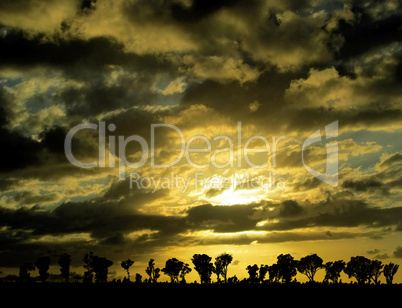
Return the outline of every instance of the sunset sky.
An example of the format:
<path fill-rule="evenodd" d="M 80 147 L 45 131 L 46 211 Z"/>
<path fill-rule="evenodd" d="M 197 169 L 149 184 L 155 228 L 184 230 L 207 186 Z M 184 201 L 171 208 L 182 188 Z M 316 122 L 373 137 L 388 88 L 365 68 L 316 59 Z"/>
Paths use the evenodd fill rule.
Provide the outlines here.
<path fill-rule="evenodd" d="M 52 260 L 50 272 L 59 274 L 58 256 L 66 252 L 72 256 L 72 271 L 83 273 L 82 258 L 89 251 L 113 260 L 108 279 L 121 278 L 126 274 L 119 263 L 129 258 L 136 261 L 130 271 L 146 277 L 145 269 L 150 258 L 155 259 L 156 266 L 163 268 L 166 260 L 173 257 L 190 264 L 193 253 L 205 253 L 214 258 L 224 252 L 233 254 L 233 262 L 229 267 L 229 276 L 247 277 L 247 264 L 273 264 L 280 253 L 290 253 L 296 259 L 315 252 L 327 262 L 360 255 L 402 265 L 402 1 L 304 0 L 247 0 L 218 1 L 186 0 L 73 1 L 69 0 L 1 0 L 0 8 L 0 272 L 17 274 L 20 265 L 48 254 Z M 336 182 L 328 183 L 314 176 L 307 168 L 325 174 L 329 144 L 338 145 Z M 70 161 L 65 151 L 66 135 L 79 124 L 94 125 L 71 133 L 71 151 L 77 162 L 96 164 L 90 168 L 80 168 Z M 316 132 L 323 142 L 302 146 Z M 337 123 L 337 136 L 325 128 L 332 123 Z M 199 280 L 194 269 L 187 281 Z M 398 271 L 394 281 L 402 283 L 402 271 Z M 145 141 L 147 150 L 137 140 Z"/>

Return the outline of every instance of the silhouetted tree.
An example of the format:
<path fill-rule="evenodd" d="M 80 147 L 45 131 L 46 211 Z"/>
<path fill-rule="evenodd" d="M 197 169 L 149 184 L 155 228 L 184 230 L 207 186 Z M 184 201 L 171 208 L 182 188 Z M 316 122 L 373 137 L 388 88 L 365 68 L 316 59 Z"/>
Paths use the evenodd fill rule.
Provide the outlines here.
<path fill-rule="evenodd" d="M 228 283 L 231 284 L 235 284 L 239 282 L 239 280 L 235 274 L 233 277 L 229 277 L 228 279 Z"/>
<path fill-rule="evenodd" d="M 88 253 L 90 254 L 85 254 L 83 260 L 84 264 L 83 266 L 86 270 L 84 273 L 83 278 L 83 282 L 86 283 L 92 283 L 94 270 L 93 263 L 93 256 L 94 258 L 93 252 Z"/>
<path fill-rule="evenodd" d="M 323 267 L 323 261 L 317 254 L 313 254 L 302 258 L 297 262 L 297 270 L 301 273 L 307 276 L 310 282 L 314 282 L 314 277 L 317 271 Z"/>
<path fill-rule="evenodd" d="M 142 281 L 142 275 L 141 275 L 138 273 L 136 273 L 135 278 L 135 283 L 141 283 Z"/>
<path fill-rule="evenodd" d="M 340 273 L 345 269 L 346 263 L 342 260 L 337 260 L 339 261 L 331 262 L 327 262 L 324 266 L 326 273 L 324 280 L 324 282 L 327 282 L 328 280 L 332 280 L 333 283 L 336 284 L 338 283 L 338 280 L 340 276 Z"/>
<path fill-rule="evenodd" d="M 166 261 L 165 268 L 164 268 L 161 270 L 164 274 L 169 276 L 171 280 L 171 283 L 178 283 L 178 279 L 181 271 L 184 265 L 184 263 L 175 258 L 171 258 Z"/>
<path fill-rule="evenodd" d="M 370 283 L 371 281 L 376 285 L 380 283 L 379 279 L 378 281 L 380 274 L 381 276 L 383 266 L 384 266 L 381 261 L 377 260 L 371 260 L 370 265 L 369 279 Z"/>
<path fill-rule="evenodd" d="M 395 275 L 398 270 L 399 266 L 400 265 L 395 264 L 391 262 L 391 263 L 384 265 L 384 268 L 383 273 L 386 279 L 387 284 L 392 284 L 394 275 Z"/>
<path fill-rule="evenodd" d="M 232 262 L 233 258 L 233 256 L 229 254 L 225 253 L 222 254 L 215 258 L 215 263 L 214 272 L 217 276 L 217 279 L 219 283 L 220 281 L 220 276 L 222 276 L 225 283 L 227 283 L 227 277 L 228 267 L 231 262 Z"/>
<path fill-rule="evenodd" d="M 16 275 L 10 274 L 6 276 L 1 278 L 1 281 L 4 282 L 17 282 L 19 281 L 19 277 Z"/>
<path fill-rule="evenodd" d="M 30 275 L 30 271 L 34 271 L 35 269 L 34 265 L 31 263 L 24 263 L 20 266 L 19 275 L 19 281 L 22 282 L 30 282 L 31 278 Z"/>
<path fill-rule="evenodd" d="M 158 278 L 160 277 L 160 268 L 155 268 L 155 264 L 154 259 L 150 259 L 150 260 L 148 264 L 148 268 L 147 266 L 146 273 L 147 273 L 149 277 L 148 282 L 151 283 L 156 283 Z"/>
<path fill-rule="evenodd" d="M 217 283 L 221 283 L 221 281 L 220 277 L 222 274 L 222 270 L 223 270 L 222 266 L 222 262 L 221 264 L 215 257 L 214 269 L 213 267 L 213 274 L 214 272 L 217 276 Z"/>
<path fill-rule="evenodd" d="M 192 270 L 189 265 L 190 264 L 184 263 L 180 272 L 180 276 L 181 280 L 180 282 L 184 284 L 185 282 L 186 284 L 185 275 L 191 272 Z"/>
<path fill-rule="evenodd" d="M 195 269 L 198 273 L 199 274 L 201 283 L 210 283 L 211 281 L 211 276 L 214 269 L 214 267 L 211 261 L 212 258 L 205 254 L 194 254 L 192 260 L 193 265 L 194 263 Z"/>
<path fill-rule="evenodd" d="M 278 273 L 283 283 L 290 283 L 292 279 L 292 277 L 296 275 L 297 273 L 296 269 L 297 261 L 295 261 L 293 257 L 289 254 L 282 254 L 277 257 Z"/>
<path fill-rule="evenodd" d="M 71 256 L 69 254 L 65 253 L 64 254 L 60 256 L 58 260 L 58 264 L 60 265 L 60 271 L 63 278 L 65 279 L 65 280 L 67 284 L 69 279 L 70 273 Z"/>
<path fill-rule="evenodd" d="M 121 262 L 121 267 L 127 271 L 127 278 L 129 282 L 130 280 L 130 274 L 129 269 L 135 262 L 129 259 L 126 260 Z"/>
<path fill-rule="evenodd" d="M 276 263 L 268 267 L 269 281 L 271 283 L 275 283 L 279 282 L 280 276 L 279 271 L 279 267 Z"/>
<path fill-rule="evenodd" d="M 83 276 L 79 274 L 72 272 L 71 274 L 73 279 L 74 279 L 76 283 L 77 283 L 84 278 L 83 277 Z"/>
<path fill-rule="evenodd" d="M 48 275 L 48 271 L 50 264 L 50 258 L 49 256 L 45 256 L 43 257 L 39 257 L 35 263 L 34 265 L 38 268 L 40 277 L 42 283 L 45 283 L 47 279 Z"/>
<path fill-rule="evenodd" d="M 249 277 L 248 279 L 249 283 L 255 284 L 259 282 L 258 273 L 258 269 L 259 271 L 258 265 L 254 264 L 253 266 L 249 265 L 247 266 L 246 270 L 248 271 Z"/>
<path fill-rule="evenodd" d="M 99 283 L 103 283 L 107 282 L 108 270 L 109 267 L 113 265 L 113 262 L 104 257 L 93 256 L 92 262 L 93 270 L 95 274 L 95 282 Z"/>
<path fill-rule="evenodd" d="M 259 278 L 260 282 L 263 282 L 267 273 L 268 273 L 269 267 L 268 265 L 261 265 L 259 271 Z"/>
<path fill-rule="evenodd" d="M 359 285 L 363 285 L 364 284 L 369 280 L 371 268 L 371 262 L 369 259 L 362 256 L 357 256 L 355 257 L 351 257 L 351 260 L 348 262 L 344 271 L 348 276 L 349 278 L 354 277 L 357 281 Z"/>

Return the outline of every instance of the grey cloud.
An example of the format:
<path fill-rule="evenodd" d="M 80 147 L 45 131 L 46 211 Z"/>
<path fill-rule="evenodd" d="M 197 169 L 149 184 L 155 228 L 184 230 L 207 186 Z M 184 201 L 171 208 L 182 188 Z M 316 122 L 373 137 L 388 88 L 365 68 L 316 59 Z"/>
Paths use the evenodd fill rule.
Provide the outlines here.
<path fill-rule="evenodd" d="M 303 211 L 303 209 L 296 201 L 290 200 L 285 200 L 280 206 L 279 213 L 279 217 L 292 217 L 300 215 Z"/>
<path fill-rule="evenodd" d="M 380 252 L 380 250 L 376 248 L 375 249 L 367 251 L 368 254 L 376 254 Z"/>
<path fill-rule="evenodd" d="M 203 229 L 212 229 L 217 232 L 232 232 L 252 229 L 255 225 L 257 221 L 248 218 L 254 213 L 254 205 L 215 206 L 208 204 L 195 207 L 193 207 L 188 210 L 186 219 L 190 227 L 196 230 Z"/>
<path fill-rule="evenodd" d="M 377 259 L 384 260 L 384 259 L 388 259 L 389 257 L 390 256 L 386 253 L 382 254 L 378 254 L 374 257 Z"/>
<path fill-rule="evenodd" d="M 318 187 L 323 183 L 315 177 L 311 178 L 308 178 L 300 182 L 293 184 L 293 187 L 295 191 L 305 191 L 317 188 Z"/>
<path fill-rule="evenodd" d="M 379 180 L 372 177 L 362 180 L 347 180 L 342 183 L 342 187 L 344 188 L 348 188 L 354 190 L 358 192 L 364 192 L 374 190 L 381 190 L 384 194 L 388 194 L 388 191 L 383 189 L 384 184 Z"/>
<path fill-rule="evenodd" d="M 393 257 L 398 258 L 402 258 L 402 247 L 398 246 L 393 253 Z"/>
<path fill-rule="evenodd" d="M 269 229 L 286 229 L 301 228 L 310 226 L 347 227 L 357 227 L 361 226 L 373 228 L 380 228 L 398 224 L 398 223 L 402 216 L 402 208 L 398 207 L 385 209 L 370 207 L 359 201 L 352 201 L 342 200 L 346 205 L 338 206 L 335 205 L 333 210 L 325 213 L 321 213 L 316 216 L 301 219 L 292 221 L 286 221 L 280 222 Z"/>
<path fill-rule="evenodd" d="M 340 25 L 337 31 L 344 39 L 344 43 L 339 52 L 339 57 L 342 58 L 352 57 L 365 52 L 369 49 L 379 45 L 389 44 L 390 43 L 400 39 L 399 30 L 402 21 L 400 7 L 396 10 L 394 15 L 388 16 L 377 20 L 370 16 L 368 12 L 369 8 L 355 3 L 352 10 L 356 17 L 354 23 L 348 23 L 343 20 L 340 21 Z"/>

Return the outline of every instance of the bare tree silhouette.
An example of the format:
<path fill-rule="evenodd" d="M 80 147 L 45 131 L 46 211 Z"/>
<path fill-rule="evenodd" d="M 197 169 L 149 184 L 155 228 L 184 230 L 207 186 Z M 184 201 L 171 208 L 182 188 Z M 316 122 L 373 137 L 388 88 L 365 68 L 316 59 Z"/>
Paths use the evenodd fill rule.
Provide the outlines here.
<path fill-rule="evenodd" d="M 154 259 L 150 259 L 147 269 L 145 270 L 149 277 L 148 282 L 151 283 L 156 283 L 158 278 L 160 277 L 160 268 L 155 268 L 155 264 Z"/>
<path fill-rule="evenodd" d="M 384 266 L 381 261 L 377 260 L 371 260 L 370 267 L 370 272 L 369 279 L 370 283 L 371 281 L 376 285 L 380 283 L 379 278 L 382 272 L 382 269 Z"/>
<path fill-rule="evenodd" d="M 393 278 L 397 271 L 398 271 L 399 265 L 395 264 L 391 262 L 391 263 L 385 265 L 384 268 L 383 273 L 386 279 L 387 284 L 392 284 L 393 282 Z"/>
<path fill-rule="evenodd" d="M 130 259 L 128 259 L 126 260 L 121 262 L 121 267 L 127 271 L 127 278 L 129 282 L 130 280 L 130 274 L 129 269 L 135 262 Z"/>
<path fill-rule="evenodd" d="M 184 284 L 185 282 L 186 284 L 185 275 L 191 272 L 192 270 L 189 265 L 188 263 L 184 263 L 182 268 L 180 272 L 180 276 L 181 280 L 180 282 Z"/>

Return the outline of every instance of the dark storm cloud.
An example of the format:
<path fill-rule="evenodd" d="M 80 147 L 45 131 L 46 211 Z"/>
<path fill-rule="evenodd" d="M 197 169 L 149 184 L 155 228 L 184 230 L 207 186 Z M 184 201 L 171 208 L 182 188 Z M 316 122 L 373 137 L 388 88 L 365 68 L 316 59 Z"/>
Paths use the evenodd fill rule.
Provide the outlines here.
<path fill-rule="evenodd" d="M 308 214 L 295 219 L 280 219 L 277 223 L 265 225 L 260 229 L 273 231 L 276 230 L 289 230 L 301 228 L 312 227 L 359 227 L 380 228 L 392 226 L 396 226 L 402 218 L 402 207 L 387 208 L 371 207 L 364 202 L 357 200 L 339 199 L 337 200 L 329 201 L 320 207 L 313 211 L 307 212 Z"/>
<path fill-rule="evenodd" d="M 286 200 L 281 204 L 279 212 L 279 217 L 292 217 L 300 215 L 303 211 L 303 209 L 296 201 L 290 200 Z"/>
<path fill-rule="evenodd" d="M 152 81 L 144 78 L 141 80 L 134 78 L 125 78 L 125 80 L 120 80 L 118 84 L 109 85 L 103 80 L 93 81 L 84 87 L 79 89 L 72 87 L 63 90 L 59 97 L 65 103 L 69 115 L 92 116 L 105 112 L 113 111 L 120 108 L 127 108 L 134 105 L 143 105 L 152 104 L 158 96 L 157 94 L 149 90 Z"/>
<path fill-rule="evenodd" d="M 162 234 L 169 234 L 183 230 L 183 227 L 178 227 L 177 222 L 180 218 L 157 215 L 147 215 L 138 213 L 134 210 L 130 210 L 130 206 L 121 201 L 106 201 L 99 198 L 96 203 L 92 201 L 86 202 L 71 202 L 62 204 L 52 211 L 41 211 L 37 206 L 30 209 L 22 208 L 15 210 L 1 208 L 0 224 L 18 232 L 27 231 L 28 237 L 33 239 L 50 234 L 54 236 L 59 236 L 77 233 L 90 233 L 93 238 L 101 240 L 109 237 L 117 232 L 128 233 L 137 230 L 147 229 L 158 230 Z M 136 195 L 134 200 L 141 203 L 141 196 Z"/>
<path fill-rule="evenodd" d="M 104 200 L 100 199 L 96 202 L 92 201 L 75 203 L 71 202 L 62 204 L 50 212 L 39 211 L 37 208 L 27 209 L 22 208 L 18 210 L 2 209 L 1 226 L 7 226 L 13 230 L 31 230 L 30 235 L 35 236 L 50 234 L 57 235 L 84 232 L 88 232 L 96 239 L 108 238 L 118 232 L 125 234 L 137 230 L 148 229 L 160 231 L 157 237 L 173 236 L 188 230 L 207 230 L 211 229 L 217 232 L 235 232 L 253 230 L 283 231 L 316 226 L 341 227 L 354 227 L 363 226 L 377 228 L 392 226 L 400 222 L 402 212 L 400 207 L 384 209 L 373 207 L 369 207 L 364 203 L 359 201 L 341 200 L 328 204 L 319 211 L 304 210 L 295 201 L 286 201 L 277 205 L 273 204 L 268 205 L 278 209 L 269 211 L 267 205 L 256 204 L 227 206 L 213 206 L 208 204 L 193 207 L 187 211 L 186 216 L 182 217 L 139 214 L 131 205 L 121 201 L 110 201 L 110 194 L 106 194 Z M 266 219 L 277 219 L 277 222 L 259 227 L 255 227 L 258 222 Z M 141 202 L 141 197 L 139 192 L 127 198 Z M 110 190 L 114 190 L 116 186 Z"/>
<path fill-rule="evenodd" d="M 159 73 L 176 76 L 175 69 L 165 58 L 148 55 L 142 55 L 126 52 L 124 44 L 111 37 L 96 37 L 87 39 L 63 37 L 46 38 L 44 34 L 28 35 L 21 30 L 3 27 L 4 35 L 0 35 L 0 66 L 22 69 L 42 66 L 60 70 L 67 77 L 77 81 L 84 82 L 84 86 L 79 88 L 68 86 L 58 91 L 55 98 L 61 100 L 65 105 L 69 115 L 92 116 L 103 112 L 136 105 L 154 103 L 158 95 L 153 88 L 155 77 Z M 124 67 L 124 73 L 112 85 L 108 80 L 113 72 L 113 67 Z"/>
<path fill-rule="evenodd" d="M 17 133 L 8 131 L 8 130 L 0 127 L 0 142 L 4 150 L 2 152 L 2 158 L 0 164 L 0 171 L 4 172 L 8 172 L 19 169 L 22 169 L 28 166 L 36 164 L 40 161 L 39 154 L 40 150 L 40 146 L 38 142 L 36 142 L 29 138 L 24 137 Z"/>
<path fill-rule="evenodd" d="M 127 61 L 127 56 L 123 51 L 124 45 L 109 37 L 97 37 L 88 40 L 76 39 L 65 39 L 61 38 L 51 41 L 40 34 L 31 36 L 20 30 L 12 29 L 3 27 L 1 31 L 5 31 L 5 35 L 0 36 L 0 65 L 7 66 L 17 66 L 22 67 L 30 65 L 67 66 L 75 64 L 89 66 L 108 64 L 120 64 Z"/>
<path fill-rule="evenodd" d="M 39 162 L 38 152 L 40 148 L 39 144 L 31 139 L 14 132 L 11 132 L 4 127 L 7 123 L 6 115 L 2 106 L 4 103 L 2 92 L 1 90 L 0 92 L 0 143 L 3 149 L 2 154 L 2 158 L 0 162 L 0 170 L 3 172 L 8 172 L 13 170 L 20 169 L 35 163 Z"/>
<path fill-rule="evenodd" d="M 0 165 L 0 170 L 8 173 L 18 170 L 23 173 L 23 169 L 28 167 L 60 164 L 66 162 L 64 151 L 64 140 L 67 130 L 64 128 L 57 126 L 49 128 L 41 132 L 40 136 L 42 140 L 38 141 L 24 136 L 17 132 L 11 131 L 3 127 L 8 123 L 4 117 L 5 113 L 1 111 L 0 122 L 0 142 L 5 149 L 2 153 L 2 159 Z M 97 154 L 98 149 L 90 146 L 92 145 L 78 136 L 73 142 L 73 146 L 76 152 L 77 156 L 84 157 L 91 155 Z M 34 175 L 34 177 L 39 176 L 39 174 Z M 67 168 L 72 170 L 71 166 Z"/>
<path fill-rule="evenodd" d="M 292 80 L 307 77 L 308 69 L 302 69 L 296 72 L 291 72 L 281 73 L 274 68 L 270 68 L 259 77 L 257 81 L 248 83 L 242 85 L 235 81 L 228 83 L 222 83 L 209 79 L 200 84 L 192 84 L 186 91 L 181 101 L 181 105 L 188 105 L 201 103 L 213 109 L 222 114 L 230 116 L 234 119 L 249 122 L 259 121 L 260 123 L 273 128 L 279 126 L 285 116 L 289 116 L 283 96 L 285 91 L 289 86 Z M 250 113 L 250 104 L 255 101 L 259 102 L 259 107 L 258 112 Z"/>
<path fill-rule="evenodd" d="M 247 230 L 253 229 L 257 221 L 249 217 L 255 213 L 254 204 L 248 205 L 218 206 L 214 206 L 210 204 L 206 204 L 195 207 L 193 207 L 187 211 L 187 215 L 186 219 L 190 227 L 194 228 L 195 230 L 212 229 L 216 232 L 231 232 Z"/>
<path fill-rule="evenodd" d="M 357 64 L 365 73 L 379 66 L 373 64 L 370 70 L 368 64 L 355 60 L 351 64 L 350 59 L 371 52 L 380 46 L 387 46 L 400 40 L 400 34 L 401 16 L 398 10 L 382 19 L 370 16 L 362 8 L 363 14 L 359 10 L 356 3 L 352 10 L 356 20 L 347 22 L 341 18 L 339 25 L 327 40 L 335 40 L 335 35 L 342 38 L 339 52 L 332 51 L 334 55 L 334 60 L 317 61 L 296 67 L 289 71 L 277 70 L 275 66 L 266 62 L 257 69 L 263 72 L 258 79 L 241 85 L 235 81 L 231 83 L 208 79 L 199 84 L 193 84 L 189 86 L 182 99 L 181 103 L 185 105 L 202 103 L 222 114 L 230 116 L 234 119 L 245 121 L 259 121 L 269 127 L 278 127 L 282 125 L 288 125 L 289 130 L 309 130 L 319 122 L 324 123 L 341 119 L 343 125 L 363 125 L 384 124 L 390 121 L 397 121 L 401 115 L 399 108 L 386 102 L 400 95 L 397 84 L 394 80 L 390 79 L 374 81 L 361 89 L 362 93 L 371 92 L 375 98 L 363 108 L 352 110 L 337 110 L 333 108 L 299 108 L 297 99 L 290 106 L 283 96 L 291 81 L 306 77 L 310 68 L 324 69 L 335 66 L 341 76 L 351 76 L 356 79 L 354 69 Z M 305 34 L 290 30 L 289 33 L 298 33 L 296 41 L 310 38 L 314 30 Z M 248 106 L 254 101 L 258 101 L 260 105 L 258 112 L 251 113 Z M 262 35 L 256 41 L 257 45 L 263 45 L 273 39 Z M 248 56 L 256 60 L 256 53 L 251 52 Z M 397 70 L 396 64 L 392 64 L 388 69 Z M 275 30 L 267 29 L 267 34 Z M 270 48 L 275 49 L 275 44 Z M 330 86 L 327 91 L 332 91 Z M 242 60 L 247 61 L 246 57 Z"/>
<path fill-rule="evenodd" d="M 391 122 L 397 123 L 402 115 L 401 110 L 396 107 L 382 107 L 378 106 L 377 108 L 373 107 L 362 110 L 349 110 L 347 111 L 321 107 L 317 108 L 307 108 L 300 110 L 295 110 L 289 109 L 287 114 L 288 124 L 287 129 L 290 131 L 298 130 L 311 131 L 319 125 L 323 126 L 334 121 L 339 120 L 339 125 L 345 127 L 354 127 L 357 125 L 368 126 L 372 125 L 385 126 Z"/>
<path fill-rule="evenodd" d="M 355 5 L 351 9 L 356 18 L 354 23 L 349 23 L 341 19 L 339 22 L 339 27 L 336 33 L 341 35 L 344 39 L 343 46 L 340 48 L 338 56 L 341 59 L 346 59 L 350 57 L 354 57 L 366 52 L 372 48 L 374 48 L 379 45 L 384 45 L 400 41 L 402 40 L 400 33 L 400 28 L 402 24 L 402 12 L 400 8 L 394 12 L 394 15 L 378 20 L 373 19 L 366 11 L 367 7 Z"/>
<path fill-rule="evenodd" d="M 66 134 L 66 130 L 63 128 L 59 126 L 53 126 L 55 127 L 48 128 L 44 131 L 41 132 L 40 136 L 42 145 L 46 147 L 49 151 L 54 152 L 52 153 L 64 154 L 64 146 L 63 139 L 65 138 Z"/>
<path fill-rule="evenodd" d="M 37 208 L 27 209 L 23 208 L 16 210 L 0 209 L 0 225 L 7 228 L 0 233 L 0 240 L 2 244 L 2 251 L 0 258 L 2 266 L 16 266 L 45 254 L 59 254 L 66 251 L 77 256 L 89 251 L 99 251 L 103 254 L 111 255 L 110 245 L 123 247 L 130 245 L 135 248 L 137 252 L 160 246 L 169 245 L 170 238 L 185 230 L 183 219 L 179 217 L 169 217 L 158 215 L 147 215 L 129 211 L 123 202 L 97 200 L 96 204 L 92 202 L 64 203 L 52 211 L 42 211 Z M 125 237 L 128 233 L 144 229 L 157 231 L 155 235 L 143 235 L 134 240 Z M 136 197 L 135 201 L 140 202 L 141 198 Z M 90 234 L 90 239 L 86 238 L 85 234 Z M 79 239 L 73 235 L 80 234 Z M 59 238 L 60 240 L 51 240 Z M 152 242 L 148 243 L 151 238 Z M 50 240 L 47 236 L 51 236 Z"/>
<path fill-rule="evenodd" d="M 97 0 L 82 0 L 81 2 L 80 9 L 84 11 L 90 9 L 95 9 L 96 4 Z"/>
<path fill-rule="evenodd" d="M 196 22 L 221 9 L 225 7 L 231 7 L 242 0 L 219 0 L 211 2 L 199 0 L 194 0 L 196 1 L 192 1 L 191 5 L 187 7 L 180 3 L 175 3 L 171 5 L 171 12 L 174 19 L 181 22 Z M 254 0 L 249 2 L 255 2 Z"/>

